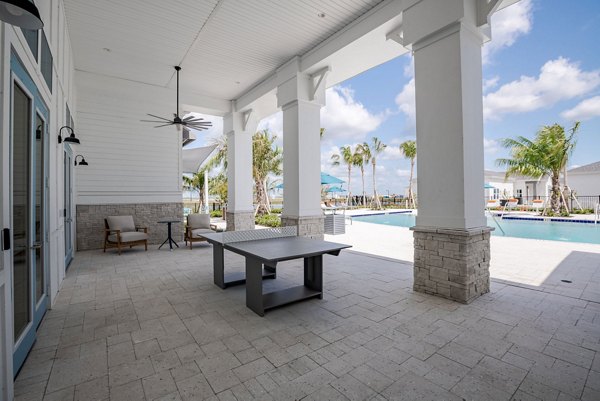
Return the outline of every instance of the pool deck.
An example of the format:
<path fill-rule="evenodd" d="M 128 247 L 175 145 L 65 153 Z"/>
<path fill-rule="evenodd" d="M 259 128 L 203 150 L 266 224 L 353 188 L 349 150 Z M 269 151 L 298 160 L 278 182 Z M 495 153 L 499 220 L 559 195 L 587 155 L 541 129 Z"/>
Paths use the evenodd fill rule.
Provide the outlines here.
<path fill-rule="evenodd" d="M 518 286 L 600 303 L 600 245 L 578 243 L 491 236 L 491 276 L 493 280 Z M 325 240 L 351 244 L 354 251 L 372 254 L 412 263 L 414 259 L 413 238 L 412 232 L 408 228 L 355 221 L 351 224 L 346 224 L 346 233 L 342 235 L 326 235 Z M 561 282 L 568 279 L 571 283 Z"/>

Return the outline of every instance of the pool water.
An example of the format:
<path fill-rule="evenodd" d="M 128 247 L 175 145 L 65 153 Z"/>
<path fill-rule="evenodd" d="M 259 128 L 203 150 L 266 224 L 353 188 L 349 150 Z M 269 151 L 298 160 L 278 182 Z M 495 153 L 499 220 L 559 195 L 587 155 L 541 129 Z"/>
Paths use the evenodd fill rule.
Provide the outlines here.
<path fill-rule="evenodd" d="M 488 216 L 488 225 L 495 228 L 491 235 L 536 239 L 600 244 L 600 224 L 561 222 L 518 220 L 512 220 L 496 218 L 496 221 Z M 404 227 L 411 227 L 415 225 L 415 215 L 410 213 L 399 213 L 397 214 L 382 214 L 352 217 L 354 221 L 358 221 L 379 224 Z M 505 234 L 498 228 L 498 224 L 501 226 Z"/>

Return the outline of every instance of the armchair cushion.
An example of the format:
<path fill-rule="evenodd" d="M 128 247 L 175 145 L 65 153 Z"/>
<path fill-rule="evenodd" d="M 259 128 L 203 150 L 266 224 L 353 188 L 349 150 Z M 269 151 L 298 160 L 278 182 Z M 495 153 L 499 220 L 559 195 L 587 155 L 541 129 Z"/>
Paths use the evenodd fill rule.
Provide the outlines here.
<path fill-rule="evenodd" d="M 189 214 L 187 217 L 187 227 L 193 230 L 198 229 L 210 229 L 210 214 Z"/>
<path fill-rule="evenodd" d="M 215 232 L 214 231 L 210 229 L 200 228 L 196 229 L 192 229 L 191 232 L 191 238 L 198 238 L 202 236 L 202 234 L 211 233 Z"/>
<path fill-rule="evenodd" d="M 133 216 L 107 216 L 107 222 L 110 230 L 119 230 L 123 233 L 128 232 L 136 232 L 136 227 L 134 223 Z"/>
<path fill-rule="evenodd" d="M 132 232 L 121 232 L 120 235 L 121 239 L 121 243 L 124 243 L 136 241 L 147 240 L 148 238 L 148 234 L 141 232 L 134 231 Z M 117 234 L 112 234 L 108 236 L 108 240 L 111 242 L 115 242 L 116 243 L 118 241 Z"/>

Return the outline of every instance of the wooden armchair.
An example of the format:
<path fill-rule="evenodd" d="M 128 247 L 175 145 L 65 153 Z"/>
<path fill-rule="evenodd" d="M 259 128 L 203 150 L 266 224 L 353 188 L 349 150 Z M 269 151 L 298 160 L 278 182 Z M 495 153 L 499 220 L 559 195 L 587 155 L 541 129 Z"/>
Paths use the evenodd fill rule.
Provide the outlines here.
<path fill-rule="evenodd" d="M 189 214 L 187 217 L 187 223 L 185 235 L 186 246 L 188 242 L 191 250 L 193 242 L 205 241 L 205 238 L 201 236 L 204 233 L 210 233 L 215 231 L 214 226 L 210 224 L 210 214 Z"/>
<path fill-rule="evenodd" d="M 117 247 L 120 256 L 122 247 L 128 246 L 130 248 L 136 245 L 144 245 L 146 252 L 148 248 L 147 244 L 148 238 L 147 227 L 135 226 L 134 221 L 132 216 L 110 216 L 104 219 L 105 224 L 104 237 L 104 253 L 108 247 Z"/>

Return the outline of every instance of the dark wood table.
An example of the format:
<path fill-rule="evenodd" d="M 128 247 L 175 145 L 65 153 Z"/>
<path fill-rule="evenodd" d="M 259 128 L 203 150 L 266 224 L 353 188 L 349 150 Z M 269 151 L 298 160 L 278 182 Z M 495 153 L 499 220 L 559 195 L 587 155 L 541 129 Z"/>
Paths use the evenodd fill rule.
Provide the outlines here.
<path fill-rule="evenodd" d="M 234 242 L 227 242 L 221 232 L 202 235 L 215 247 L 214 256 L 215 283 L 222 288 L 232 284 L 220 281 L 220 276 L 223 271 L 223 249 L 245 256 L 246 306 L 262 317 L 266 311 L 276 307 L 306 299 L 323 297 L 323 254 L 338 256 L 342 249 L 352 247 L 348 245 L 294 236 Z M 297 286 L 267 293 L 263 293 L 263 278 L 270 273 L 274 274 L 278 262 L 304 258 L 304 284 Z"/>

